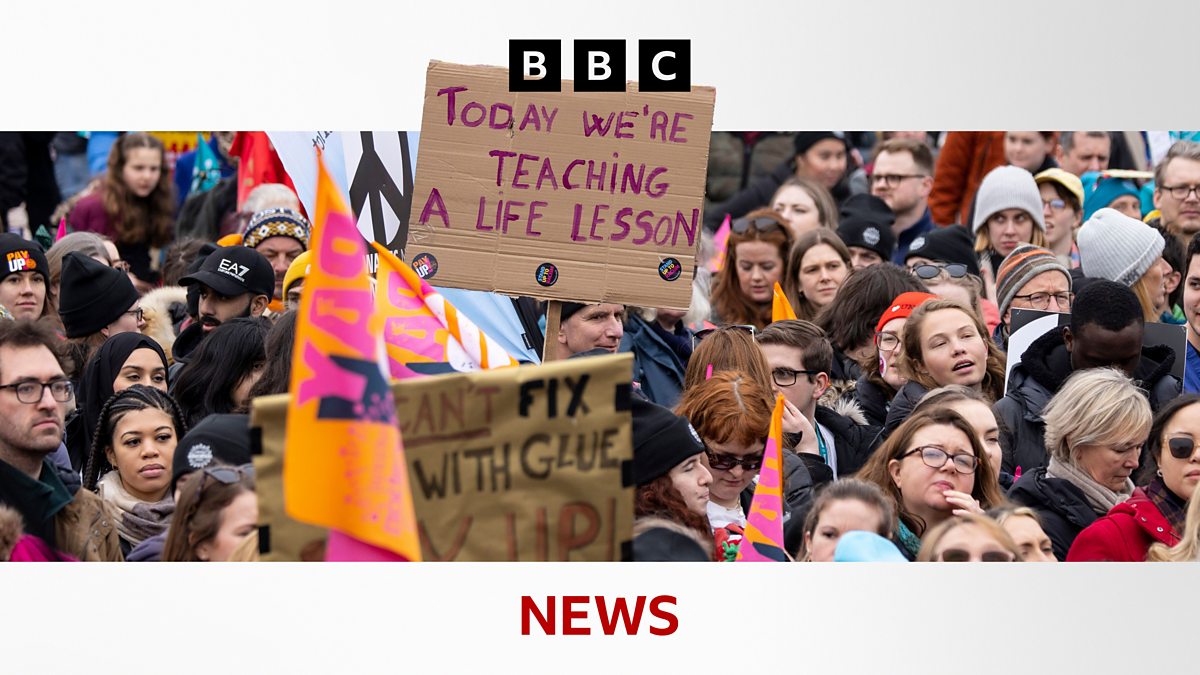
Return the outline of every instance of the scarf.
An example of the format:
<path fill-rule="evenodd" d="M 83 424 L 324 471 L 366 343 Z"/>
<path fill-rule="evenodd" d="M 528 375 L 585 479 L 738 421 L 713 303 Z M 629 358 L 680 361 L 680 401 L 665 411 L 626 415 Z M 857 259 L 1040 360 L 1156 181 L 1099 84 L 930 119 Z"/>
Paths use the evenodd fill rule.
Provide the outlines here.
<path fill-rule="evenodd" d="M 117 507 L 120 513 L 120 517 L 117 523 L 119 536 L 134 548 L 147 539 L 166 531 L 175 507 L 172 494 L 169 490 L 163 499 L 154 503 L 142 502 L 127 492 L 121 480 L 118 471 L 114 470 L 106 474 L 98 483 L 98 492 L 101 498 Z"/>
<path fill-rule="evenodd" d="M 920 549 L 921 545 L 921 539 L 909 529 L 902 519 L 898 519 L 897 536 L 901 544 L 909 554 L 910 558 L 915 560 Z"/>
<path fill-rule="evenodd" d="M 1134 486 L 1131 480 L 1127 478 L 1121 492 L 1115 492 L 1095 481 L 1084 472 L 1073 465 L 1060 462 L 1052 457 L 1047 467 L 1047 475 L 1054 478 L 1059 478 L 1067 481 L 1082 491 L 1092 509 L 1100 516 L 1106 515 L 1111 508 L 1128 499 L 1132 494 Z"/>
<path fill-rule="evenodd" d="M 1179 538 L 1179 533 L 1185 532 L 1186 514 L 1188 503 L 1170 490 L 1165 484 L 1161 476 L 1156 476 L 1143 490 L 1147 497 L 1157 508 L 1170 524 L 1174 534 Z"/>

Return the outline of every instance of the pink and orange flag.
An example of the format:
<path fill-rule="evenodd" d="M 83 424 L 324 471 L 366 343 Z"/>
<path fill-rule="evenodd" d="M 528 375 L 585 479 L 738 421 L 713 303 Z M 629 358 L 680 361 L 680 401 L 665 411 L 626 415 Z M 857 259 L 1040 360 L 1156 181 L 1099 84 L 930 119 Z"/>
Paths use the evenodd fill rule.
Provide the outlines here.
<path fill-rule="evenodd" d="M 713 254 L 706 263 L 706 267 L 714 274 L 718 272 L 723 268 L 728 242 L 731 232 L 731 219 L 727 213 L 722 223 L 715 233 L 713 241 L 714 245 Z"/>
<path fill-rule="evenodd" d="M 775 407 L 772 415 L 762 463 L 755 492 L 738 552 L 737 561 L 758 562 L 783 562 L 788 560 L 785 552 L 783 530 L 782 465 L 782 418 L 785 405 L 783 395 L 777 395 Z"/>
<path fill-rule="evenodd" d="M 404 451 L 385 363 L 385 350 L 381 335 L 383 318 L 375 314 L 363 242 L 346 202 L 318 156 L 318 176 L 311 250 L 313 255 L 297 319 L 284 467 L 284 498 L 287 514 L 296 520 L 332 529 L 327 560 L 421 559 Z"/>
<path fill-rule="evenodd" d="M 378 243 L 371 242 L 378 256 L 375 310 L 382 319 L 389 371 L 393 378 L 402 379 L 414 376 L 497 368 L 519 364 L 504 348 L 489 337 L 426 282 L 408 265 Z"/>
<path fill-rule="evenodd" d="M 786 320 L 795 320 L 798 318 L 780 285 L 778 281 L 774 283 L 772 306 L 772 323 L 777 321 Z"/>

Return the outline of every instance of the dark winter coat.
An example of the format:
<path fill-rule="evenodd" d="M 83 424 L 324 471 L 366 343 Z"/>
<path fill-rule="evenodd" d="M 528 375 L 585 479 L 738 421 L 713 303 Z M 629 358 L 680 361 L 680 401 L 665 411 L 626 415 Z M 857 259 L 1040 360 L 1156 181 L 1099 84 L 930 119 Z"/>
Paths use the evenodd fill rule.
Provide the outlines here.
<path fill-rule="evenodd" d="M 1007 394 L 992 407 L 1000 425 L 1001 443 L 1003 450 L 1002 471 L 1015 473 L 1017 467 L 1026 472 L 1046 464 L 1048 460 L 1044 443 L 1044 424 L 1041 414 L 1049 400 L 1073 372 L 1061 331 L 1054 330 L 1034 341 L 1010 373 Z M 1143 347 L 1141 362 L 1134 374 L 1135 378 L 1149 394 L 1150 405 L 1154 410 L 1180 393 L 1181 382 L 1170 373 L 1176 357 L 1173 350 L 1166 346 Z"/>
<path fill-rule="evenodd" d="M 1061 561 L 1066 560 L 1069 551 L 1077 536 L 1100 517 L 1090 505 L 1082 491 L 1067 480 L 1048 476 L 1044 466 L 1023 474 L 1007 495 L 1011 501 L 1030 507 L 1037 512 L 1044 531 L 1051 540 L 1056 558 Z"/>
<path fill-rule="evenodd" d="M 668 408 L 674 408 L 681 396 L 687 363 L 666 341 L 650 323 L 636 315 L 631 315 L 626 325 L 618 352 L 631 352 L 634 356 L 633 381 L 638 383 L 641 392 L 648 400 Z M 680 323 L 680 331 L 688 330 Z"/>
<path fill-rule="evenodd" d="M 849 392 L 863 414 L 867 424 L 881 428 L 885 425 L 892 397 L 887 391 L 871 380 L 870 381 L 865 374 L 858 378 L 852 392 Z"/>
<path fill-rule="evenodd" d="M 905 421 L 919 402 L 929 390 L 923 385 L 915 381 L 909 381 L 899 390 L 893 399 L 889 408 L 882 434 L 884 439 Z"/>

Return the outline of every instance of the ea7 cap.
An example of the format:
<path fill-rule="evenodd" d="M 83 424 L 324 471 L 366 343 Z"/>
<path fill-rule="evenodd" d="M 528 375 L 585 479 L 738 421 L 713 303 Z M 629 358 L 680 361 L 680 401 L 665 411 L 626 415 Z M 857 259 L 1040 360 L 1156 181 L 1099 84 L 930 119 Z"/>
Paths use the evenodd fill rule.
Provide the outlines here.
<path fill-rule="evenodd" d="M 245 294 L 273 296 L 276 278 L 268 260 L 254 249 L 244 246 L 229 246 L 219 248 L 206 258 L 198 271 L 181 278 L 180 283 L 184 286 L 201 283 L 222 295 L 231 297 Z"/>

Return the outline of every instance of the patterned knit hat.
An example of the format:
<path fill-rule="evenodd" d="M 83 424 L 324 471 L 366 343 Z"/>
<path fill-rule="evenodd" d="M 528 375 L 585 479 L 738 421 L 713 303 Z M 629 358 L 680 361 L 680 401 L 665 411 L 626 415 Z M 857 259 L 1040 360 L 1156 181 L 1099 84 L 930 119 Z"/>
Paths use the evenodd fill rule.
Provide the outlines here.
<path fill-rule="evenodd" d="M 1027 170 L 1014 166 L 1002 166 L 993 170 L 986 175 L 977 191 L 972 231 L 976 234 L 992 215 L 1007 209 L 1020 209 L 1026 211 L 1040 229 L 1044 232 L 1045 228 L 1042 203 L 1039 190 L 1033 176 Z"/>
<path fill-rule="evenodd" d="M 1078 231 L 1077 241 L 1082 271 L 1087 277 L 1105 279 L 1131 287 L 1142 277 L 1162 254 L 1165 243 L 1158 231 L 1146 224 L 1109 208 L 1101 208 Z"/>
<path fill-rule="evenodd" d="M 1071 277 L 1069 271 L 1050 250 L 1028 244 L 1022 244 L 1013 250 L 1000 265 L 996 279 L 999 310 L 1002 317 L 1010 306 L 1014 298 L 1023 287 L 1039 274 L 1049 271 L 1058 271 L 1066 278 L 1069 290 L 1071 286 Z"/>
<path fill-rule="evenodd" d="M 290 237 L 300 242 L 304 249 L 308 250 L 311 225 L 303 216 L 293 210 L 284 208 L 274 208 L 255 213 L 248 224 L 245 230 L 242 243 L 246 246 L 256 249 L 266 238 L 280 236 Z"/>

